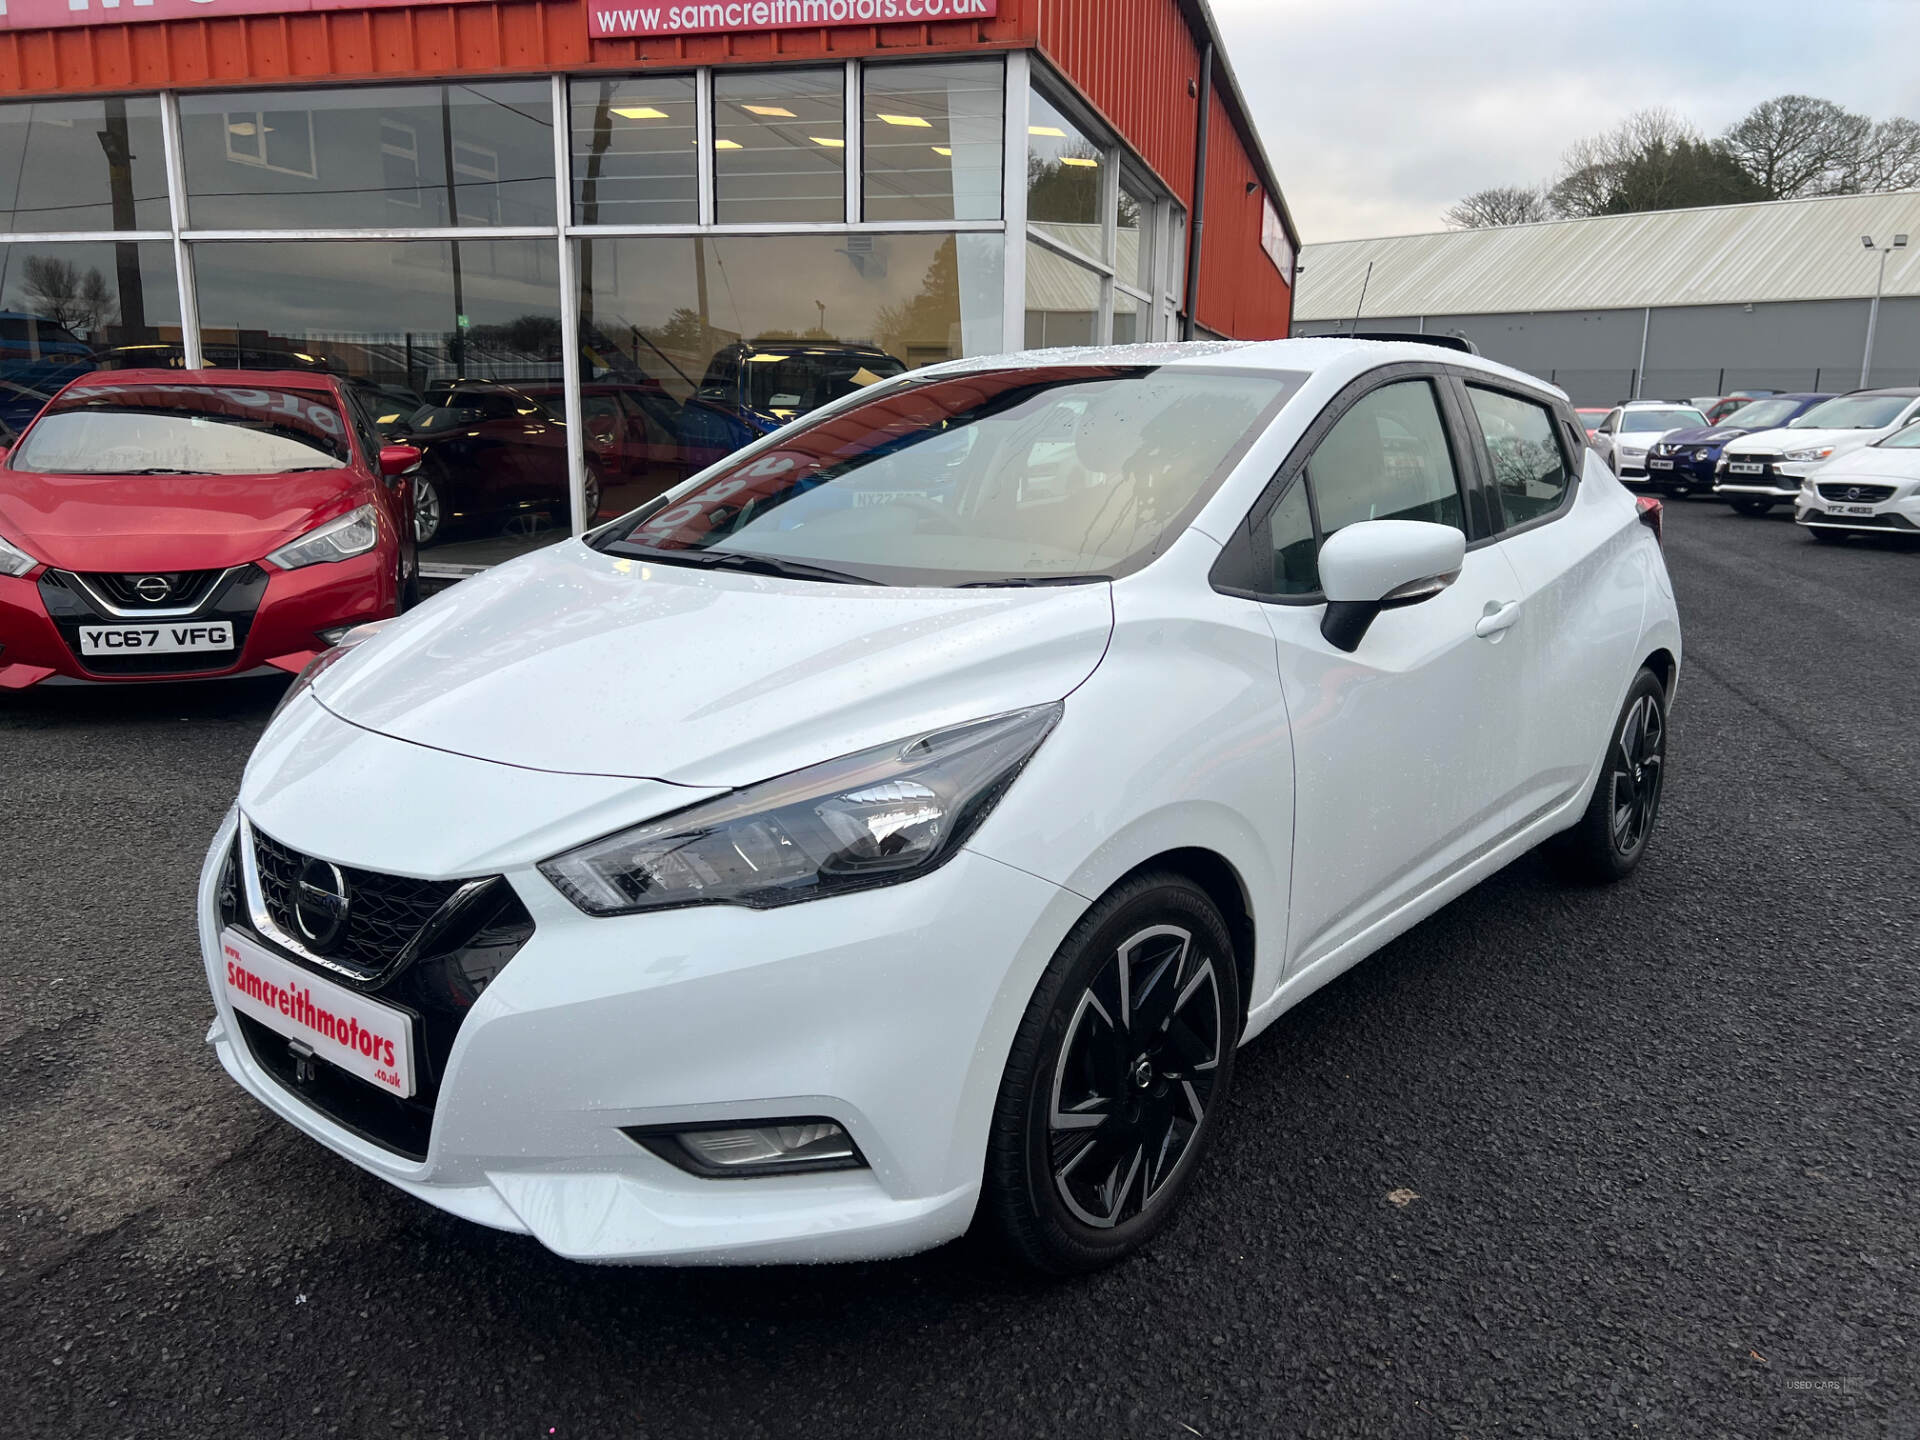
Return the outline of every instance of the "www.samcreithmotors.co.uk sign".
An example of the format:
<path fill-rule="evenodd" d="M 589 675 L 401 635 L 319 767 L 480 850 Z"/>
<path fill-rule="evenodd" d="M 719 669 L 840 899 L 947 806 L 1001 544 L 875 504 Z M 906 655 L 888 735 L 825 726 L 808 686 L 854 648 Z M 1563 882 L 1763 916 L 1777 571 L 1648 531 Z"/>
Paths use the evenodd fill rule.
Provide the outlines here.
<path fill-rule="evenodd" d="M 596 38 L 613 38 L 739 32 L 859 25 L 935 22 L 994 18 L 999 0 L 710 0 L 706 3 L 612 4 L 594 0 L 588 5 L 589 33 Z"/>

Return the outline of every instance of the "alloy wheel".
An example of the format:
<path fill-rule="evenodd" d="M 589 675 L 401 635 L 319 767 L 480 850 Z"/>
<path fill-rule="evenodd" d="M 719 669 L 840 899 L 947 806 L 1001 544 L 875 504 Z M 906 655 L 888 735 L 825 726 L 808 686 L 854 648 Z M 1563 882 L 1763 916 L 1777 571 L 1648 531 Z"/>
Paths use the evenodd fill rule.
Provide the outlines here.
<path fill-rule="evenodd" d="M 1071 1215 L 1089 1226 L 1107 1230 L 1140 1214 L 1178 1171 L 1212 1102 L 1225 1031 L 1217 961 L 1189 929 L 1160 924 L 1135 932 L 1103 963 L 1073 1009 L 1054 1069 L 1049 1108 L 1049 1157 L 1055 1189 Z"/>
<path fill-rule="evenodd" d="M 1664 718 L 1654 695 L 1642 695 L 1628 710 L 1612 748 L 1610 772 L 1610 834 L 1616 851 L 1623 856 L 1635 855 L 1651 831 L 1657 810 L 1664 769 Z"/>
<path fill-rule="evenodd" d="M 439 491 L 434 482 L 423 475 L 416 475 L 413 486 L 413 507 L 416 544 L 428 544 L 437 536 L 442 524 L 442 512 Z"/>

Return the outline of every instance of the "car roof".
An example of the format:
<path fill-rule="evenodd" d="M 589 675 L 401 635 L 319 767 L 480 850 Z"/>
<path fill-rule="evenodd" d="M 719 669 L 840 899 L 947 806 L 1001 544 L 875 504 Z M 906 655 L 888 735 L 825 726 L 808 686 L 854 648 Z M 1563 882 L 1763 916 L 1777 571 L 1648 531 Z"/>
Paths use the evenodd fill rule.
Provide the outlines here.
<path fill-rule="evenodd" d="M 1135 344 L 1042 349 L 949 361 L 908 373 L 912 377 L 958 375 L 1010 369 L 1045 369 L 1089 366 L 1226 368 L 1289 373 L 1335 371 L 1355 377 L 1393 364 L 1420 363 L 1476 371 L 1567 400 L 1565 392 L 1542 378 L 1479 356 L 1432 344 L 1409 341 L 1357 340 L 1332 336 L 1256 341 L 1152 342 Z"/>
<path fill-rule="evenodd" d="M 1887 388 L 1864 389 L 1846 392 L 1847 397 L 1860 396 L 1882 396 L 1910 398 L 1920 396 L 1920 387 L 1885 387 Z"/>
<path fill-rule="evenodd" d="M 80 389 L 111 385 L 168 383 L 173 384 L 218 386 L 253 385 L 276 386 L 309 390 L 316 388 L 328 389 L 336 378 L 326 372 L 293 370 L 187 369 L 152 368 L 148 369 L 109 369 L 89 371 L 72 381 L 68 389 Z"/>

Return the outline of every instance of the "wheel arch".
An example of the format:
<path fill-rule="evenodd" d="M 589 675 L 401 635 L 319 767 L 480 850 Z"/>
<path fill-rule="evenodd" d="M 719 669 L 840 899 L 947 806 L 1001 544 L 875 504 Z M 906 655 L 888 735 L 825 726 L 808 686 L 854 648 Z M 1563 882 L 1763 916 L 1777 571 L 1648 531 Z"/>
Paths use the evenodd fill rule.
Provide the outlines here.
<path fill-rule="evenodd" d="M 1679 665 L 1678 657 L 1670 650 L 1663 646 L 1654 650 L 1643 659 L 1642 666 L 1651 670 L 1660 681 L 1670 706 L 1677 680 Z"/>
<path fill-rule="evenodd" d="M 1244 879 L 1232 862 L 1218 852 L 1198 845 L 1165 850 L 1146 859 L 1115 881 L 1109 891 L 1147 872 L 1169 872 L 1185 877 L 1201 889 L 1221 913 L 1233 946 L 1233 962 L 1239 982 L 1240 998 L 1238 1024 L 1243 1032 L 1251 1005 L 1255 978 L 1256 922 L 1251 896 Z"/>

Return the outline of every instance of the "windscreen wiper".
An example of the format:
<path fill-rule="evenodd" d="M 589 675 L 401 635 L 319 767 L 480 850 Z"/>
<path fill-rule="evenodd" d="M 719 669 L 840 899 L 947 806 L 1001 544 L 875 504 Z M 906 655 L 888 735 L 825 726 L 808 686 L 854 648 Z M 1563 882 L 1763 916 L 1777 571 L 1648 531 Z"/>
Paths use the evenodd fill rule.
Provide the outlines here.
<path fill-rule="evenodd" d="M 881 582 L 843 570 L 744 552 L 688 549 L 671 551 L 630 545 L 608 552 L 654 562 L 710 569 L 726 569 L 828 583 L 877 585 Z"/>
<path fill-rule="evenodd" d="M 1071 586 L 1112 582 L 1114 577 L 1107 574 L 1074 574 L 1055 576 L 1017 576 L 970 582 L 966 582 L 955 588 L 1029 588 Z"/>

